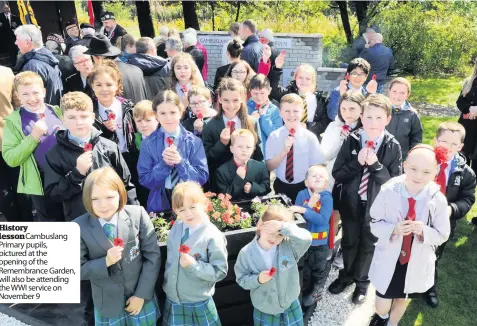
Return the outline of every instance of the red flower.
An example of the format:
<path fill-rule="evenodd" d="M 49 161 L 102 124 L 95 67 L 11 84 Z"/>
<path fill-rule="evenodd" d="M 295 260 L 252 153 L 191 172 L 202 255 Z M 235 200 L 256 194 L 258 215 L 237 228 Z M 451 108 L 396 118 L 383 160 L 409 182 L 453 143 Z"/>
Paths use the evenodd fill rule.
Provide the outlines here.
<path fill-rule="evenodd" d="M 187 85 L 183 85 L 182 87 L 181 85 L 181 89 L 185 94 L 188 90 L 188 89 Z"/>
<path fill-rule="evenodd" d="M 115 120 L 116 116 L 115 113 L 111 112 L 109 113 L 108 114 L 108 120 Z"/>
<path fill-rule="evenodd" d="M 271 277 L 275 276 L 274 275 L 277 271 L 275 267 L 272 267 L 269 271 L 269 276 Z"/>
<path fill-rule="evenodd" d="M 123 239 L 119 238 L 115 238 L 113 242 L 114 246 L 117 246 L 124 247 L 124 243 Z"/>
<path fill-rule="evenodd" d="M 375 145 L 374 146 L 374 141 L 366 141 L 366 144 L 367 148 L 372 149 L 374 149 Z"/>
<path fill-rule="evenodd" d="M 186 245 L 181 245 L 179 249 L 179 252 L 184 254 L 188 254 L 189 253 L 191 249 Z"/>
<path fill-rule="evenodd" d="M 372 76 L 372 80 L 375 81 L 376 81 L 377 76 L 375 75 L 377 74 L 373 74 Z"/>
<path fill-rule="evenodd" d="M 296 132 L 295 129 L 294 130 L 293 128 L 289 130 L 289 134 L 292 136 L 294 136 Z"/>
<path fill-rule="evenodd" d="M 436 160 L 439 165 L 447 161 L 448 149 L 444 147 L 440 146 L 436 147 L 434 149 Z"/>
<path fill-rule="evenodd" d="M 197 118 L 199 119 L 203 119 L 203 115 L 200 111 L 198 114 L 197 112 Z"/>
<path fill-rule="evenodd" d="M 340 128 L 344 131 L 348 131 L 348 133 L 351 129 L 352 128 L 348 125 L 344 125 Z"/>
<path fill-rule="evenodd" d="M 166 138 L 166 142 L 169 146 L 169 147 L 173 145 L 174 144 L 174 140 L 170 137 L 168 137 Z"/>
<path fill-rule="evenodd" d="M 350 79 L 350 74 L 348 73 L 347 72 L 344 78 L 345 80 L 349 81 Z"/>
<path fill-rule="evenodd" d="M 229 128 L 231 127 L 233 123 L 231 122 L 233 121 L 228 121 L 226 126 Z"/>
<path fill-rule="evenodd" d="M 256 110 L 258 110 L 262 107 L 261 106 L 260 104 L 256 104 Z"/>
<path fill-rule="evenodd" d="M 175 223 L 175 220 L 172 220 L 172 222 L 171 220 L 169 224 L 171 228 Z"/>
<path fill-rule="evenodd" d="M 84 150 L 85 152 L 92 151 L 93 149 L 93 145 L 90 143 L 86 143 L 84 146 Z"/>
<path fill-rule="evenodd" d="M 44 119 L 46 117 L 45 113 L 40 113 L 39 116 L 40 119 Z"/>

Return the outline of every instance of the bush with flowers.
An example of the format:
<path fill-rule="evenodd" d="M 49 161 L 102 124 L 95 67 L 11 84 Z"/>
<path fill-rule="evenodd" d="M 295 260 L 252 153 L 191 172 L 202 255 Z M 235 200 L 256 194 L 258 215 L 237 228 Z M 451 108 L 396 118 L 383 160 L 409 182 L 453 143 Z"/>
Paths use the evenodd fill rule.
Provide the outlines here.
<path fill-rule="evenodd" d="M 156 234 L 160 242 L 166 242 L 170 230 L 174 224 L 175 220 L 168 221 L 165 217 L 164 219 L 164 213 L 157 214 L 153 212 L 152 211 L 149 215 L 153 224 L 155 231 Z"/>
<path fill-rule="evenodd" d="M 252 227 L 252 219 L 249 213 L 243 211 L 238 205 L 231 202 L 231 196 L 228 194 L 216 194 L 208 191 L 205 195 L 208 199 L 207 207 L 206 210 L 211 222 L 216 225 L 219 230 L 224 231 L 243 229 Z"/>

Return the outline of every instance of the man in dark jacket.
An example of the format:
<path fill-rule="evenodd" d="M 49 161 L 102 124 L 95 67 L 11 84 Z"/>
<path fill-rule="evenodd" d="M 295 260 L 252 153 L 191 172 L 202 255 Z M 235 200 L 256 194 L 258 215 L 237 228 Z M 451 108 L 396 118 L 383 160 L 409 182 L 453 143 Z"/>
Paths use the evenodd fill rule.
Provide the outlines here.
<path fill-rule="evenodd" d="M 371 26 L 367 28 L 364 32 L 362 32 L 360 37 L 356 38 L 353 42 L 351 50 L 351 56 L 349 60 L 350 61 L 360 56 L 361 52 L 365 49 L 369 47 L 369 42 L 372 35 L 376 33 L 380 33 L 381 31 L 379 27 L 375 25 L 371 25 Z"/>
<path fill-rule="evenodd" d="M 262 56 L 263 50 L 263 45 L 259 42 L 259 38 L 257 35 L 257 26 L 255 22 L 247 19 L 241 24 L 240 31 L 240 36 L 242 40 L 244 40 L 242 53 L 241 54 L 241 59 L 247 62 L 252 68 L 257 73 L 260 60 Z"/>
<path fill-rule="evenodd" d="M 101 20 L 103 24 L 104 31 L 104 35 L 110 40 L 111 44 L 115 46 L 118 38 L 127 34 L 127 32 L 123 27 L 116 23 L 115 17 L 113 13 L 111 12 L 104 12 L 102 16 L 101 15 Z"/>
<path fill-rule="evenodd" d="M 368 83 L 372 76 L 376 74 L 376 82 L 378 83 L 378 87 L 377 92 L 382 93 L 383 86 L 389 71 L 395 70 L 394 57 L 391 49 L 387 47 L 382 44 L 383 39 L 382 34 L 376 33 L 371 36 L 370 43 L 370 47 L 366 49 L 361 52 L 360 57 L 368 61 L 371 67 L 370 72 L 368 76 Z"/>
<path fill-rule="evenodd" d="M 69 49 L 75 45 L 77 45 L 79 40 L 81 40 L 80 36 L 80 32 L 78 28 L 78 25 L 76 21 L 70 21 L 65 24 L 65 30 L 68 36 L 65 38 L 64 43 L 66 44 L 66 48 L 64 51 L 65 55 L 68 55 Z"/>
<path fill-rule="evenodd" d="M 80 26 L 81 32 L 83 36 L 83 37 L 81 40 L 77 41 L 76 45 L 82 45 L 88 47 L 91 41 L 92 37 L 94 37 L 95 33 L 95 30 L 93 26 L 87 23 L 82 23 Z"/>
<path fill-rule="evenodd" d="M 45 46 L 55 57 L 59 62 L 59 68 L 61 72 L 63 84 L 66 77 L 72 75 L 76 71 L 72 61 L 69 56 L 63 55 L 63 49 L 65 48 L 65 44 L 62 36 L 58 34 L 51 33 L 47 36 L 47 40 Z"/>
<path fill-rule="evenodd" d="M 12 67 L 15 63 L 18 50 L 15 44 L 15 37 L 14 33 L 15 29 L 21 25 L 20 19 L 16 16 L 11 14 L 9 6 L 5 3 L 3 6 L 3 14 L 0 14 L 0 40 L 2 40 L 2 45 L 0 48 L 0 53 L 8 54 L 10 57 L 10 64 Z"/>
<path fill-rule="evenodd" d="M 59 62 L 49 50 L 43 47 L 42 35 L 40 30 L 34 25 L 24 25 L 19 27 L 15 31 L 16 39 L 16 43 L 22 55 L 16 65 L 14 70 L 18 72 L 23 71 L 32 71 L 40 75 L 43 79 L 46 90 L 45 103 L 53 105 L 59 105 L 63 89 L 60 70 L 58 66 Z"/>
<path fill-rule="evenodd" d="M 184 33 L 183 41 L 184 52 L 189 53 L 193 58 L 197 66 L 201 72 L 204 66 L 205 59 L 203 53 L 196 47 L 197 41 L 197 37 L 192 33 Z"/>

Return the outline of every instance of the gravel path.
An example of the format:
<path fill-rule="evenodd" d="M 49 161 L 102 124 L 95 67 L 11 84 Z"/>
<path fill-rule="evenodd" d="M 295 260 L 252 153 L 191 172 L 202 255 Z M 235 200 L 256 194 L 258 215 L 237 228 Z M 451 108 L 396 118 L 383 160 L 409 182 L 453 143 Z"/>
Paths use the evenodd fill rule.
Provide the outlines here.
<path fill-rule="evenodd" d="M 412 107 L 416 109 L 420 116 L 433 116 L 437 117 L 444 116 L 456 116 L 460 114 L 460 111 L 456 108 L 458 107 L 451 107 L 443 106 L 435 104 L 419 103 L 411 103 Z"/>
<path fill-rule="evenodd" d="M 4 314 L 0 313 L 0 325 L 3 326 L 31 326 L 21 322 L 14 318 L 8 316 Z"/>

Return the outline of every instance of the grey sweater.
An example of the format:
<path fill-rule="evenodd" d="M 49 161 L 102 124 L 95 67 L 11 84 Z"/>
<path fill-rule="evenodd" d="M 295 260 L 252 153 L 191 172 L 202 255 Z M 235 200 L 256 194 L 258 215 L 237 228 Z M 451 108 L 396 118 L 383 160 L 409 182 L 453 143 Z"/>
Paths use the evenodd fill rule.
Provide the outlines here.
<path fill-rule="evenodd" d="M 206 300 L 213 296 L 215 289 L 215 283 L 225 278 L 228 271 L 226 239 L 223 233 L 218 230 L 216 226 L 207 221 L 191 234 L 185 244 L 191 249 L 190 254 L 196 258 L 197 263 L 184 268 L 179 263 L 180 256 L 179 249 L 183 231 L 187 227 L 182 221 L 177 220 L 169 234 L 167 244 L 167 259 L 165 267 L 165 271 L 163 289 L 170 300 L 176 303 L 193 303 Z"/>
<path fill-rule="evenodd" d="M 258 246 L 257 238 L 245 246 L 239 253 L 235 267 L 236 279 L 238 284 L 243 288 L 250 291 L 252 303 L 255 308 L 264 313 L 276 315 L 284 312 L 298 297 L 300 293 L 300 287 L 298 267 L 298 261 L 305 253 L 311 245 L 312 239 L 310 232 L 305 229 L 299 228 L 296 224 L 292 223 L 284 222 L 280 233 L 286 237 L 278 246 L 275 257 L 273 261 L 273 265 L 277 270 L 275 276 L 268 282 L 263 284 L 259 283 L 258 278 L 260 272 L 268 269 L 265 264 L 260 253 Z"/>

